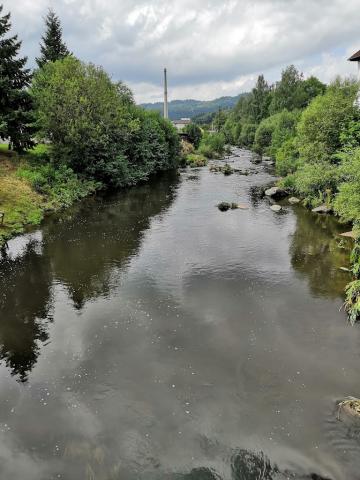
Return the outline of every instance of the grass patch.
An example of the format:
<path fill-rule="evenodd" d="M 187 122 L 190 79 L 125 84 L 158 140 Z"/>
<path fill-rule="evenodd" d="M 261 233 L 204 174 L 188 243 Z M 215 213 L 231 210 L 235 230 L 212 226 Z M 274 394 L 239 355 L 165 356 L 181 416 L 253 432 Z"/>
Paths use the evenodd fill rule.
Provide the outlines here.
<path fill-rule="evenodd" d="M 48 148 L 44 146 L 40 146 L 26 153 L 22 156 L 7 157 L 0 153 L 0 212 L 4 213 L 4 221 L 0 228 L 0 247 L 11 237 L 24 231 L 26 225 L 38 225 L 42 220 L 46 211 L 56 211 L 69 206 L 78 200 L 96 191 L 101 185 L 97 182 L 80 178 L 69 168 L 63 165 L 55 168 L 51 163 L 42 161 L 48 156 Z"/>
<path fill-rule="evenodd" d="M 203 155 L 199 153 L 191 153 L 186 156 L 186 164 L 193 168 L 199 167 L 203 167 L 207 165 L 208 159 Z"/>
<path fill-rule="evenodd" d="M 44 200 L 41 195 L 33 191 L 30 185 L 26 182 L 15 177 L 14 172 L 11 172 L 4 175 L 0 176 L 0 211 L 5 213 L 3 225 L 0 225 L 0 245 L 12 236 L 23 231 L 25 225 L 35 225 L 40 223 L 43 217 L 44 207 Z"/>

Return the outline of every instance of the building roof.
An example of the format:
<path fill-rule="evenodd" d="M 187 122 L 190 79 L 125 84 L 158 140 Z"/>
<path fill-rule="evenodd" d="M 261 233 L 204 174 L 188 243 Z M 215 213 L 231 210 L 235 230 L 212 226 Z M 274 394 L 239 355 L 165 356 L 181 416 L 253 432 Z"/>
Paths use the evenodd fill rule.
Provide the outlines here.
<path fill-rule="evenodd" d="M 192 121 L 189 119 L 181 119 L 179 120 L 174 120 L 173 123 L 175 124 L 179 124 L 179 125 L 183 124 L 185 125 L 190 123 Z"/>
<path fill-rule="evenodd" d="M 351 56 L 348 60 L 351 61 L 360 61 L 360 50 L 358 51 Z"/>

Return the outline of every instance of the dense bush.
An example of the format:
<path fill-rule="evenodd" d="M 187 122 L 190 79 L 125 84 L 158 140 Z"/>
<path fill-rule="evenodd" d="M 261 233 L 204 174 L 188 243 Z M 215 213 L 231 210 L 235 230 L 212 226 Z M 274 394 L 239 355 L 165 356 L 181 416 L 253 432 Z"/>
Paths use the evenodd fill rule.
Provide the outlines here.
<path fill-rule="evenodd" d="M 323 163 L 315 163 L 311 164 L 306 164 L 297 170 L 295 177 L 295 190 L 301 195 L 306 198 L 308 204 L 312 206 L 316 206 L 322 203 L 326 202 L 330 204 L 332 194 L 336 192 L 339 180 L 339 170 L 336 165 L 330 165 Z"/>
<path fill-rule="evenodd" d="M 177 133 L 169 122 L 161 119 L 159 115 L 144 112 L 133 104 L 131 92 L 122 84 L 113 83 L 105 72 L 100 68 L 82 63 L 73 57 L 68 57 L 63 60 L 47 64 L 36 73 L 31 91 L 36 106 L 37 124 L 39 135 L 51 142 L 53 159 L 59 164 L 64 163 L 75 171 L 100 181 L 106 185 L 119 186 L 136 183 L 136 181 L 147 178 L 153 171 L 173 167 L 176 163 L 179 151 L 179 141 Z"/>
<path fill-rule="evenodd" d="M 267 153 L 272 141 L 272 137 L 275 127 L 276 123 L 274 115 L 263 120 L 257 128 L 255 133 L 254 144 L 253 148 L 257 153 L 262 154 Z"/>
<path fill-rule="evenodd" d="M 48 163 L 37 165 L 26 163 L 18 169 L 17 174 L 18 178 L 28 181 L 32 186 L 35 191 L 45 196 L 48 203 L 48 208 L 57 208 L 70 206 L 75 201 L 86 196 L 95 191 L 98 185 L 93 181 L 80 179 L 72 170 L 65 165 L 61 165 L 56 168 L 52 165 Z"/>
<path fill-rule="evenodd" d="M 287 140 L 277 149 L 275 157 L 276 159 L 276 173 L 282 176 L 293 173 L 297 170 L 299 163 L 299 154 L 298 149 L 295 138 L 291 138 Z"/>
<path fill-rule="evenodd" d="M 353 104 L 357 90 L 357 84 L 349 81 L 342 82 L 338 80 L 327 89 L 326 94 L 316 97 L 302 115 L 298 125 L 298 140 L 300 155 L 303 161 L 312 163 L 324 161 L 329 162 L 335 162 L 334 154 L 342 147 L 342 137 L 343 133 L 357 116 L 356 109 Z"/>
<path fill-rule="evenodd" d="M 258 125 L 254 124 L 244 123 L 241 128 L 241 132 L 239 136 L 239 143 L 241 146 L 248 147 L 252 147 L 252 146 L 254 142 L 257 126 Z"/>
<path fill-rule="evenodd" d="M 196 149 L 199 147 L 202 136 L 202 131 L 200 127 L 194 123 L 189 123 L 184 130 L 184 133 L 186 133 L 190 142 L 193 144 Z"/>
<path fill-rule="evenodd" d="M 357 148 L 353 153 L 344 155 L 339 170 L 339 175 L 341 179 L 341 183 L 339 186 L 339 192 L 336 197 L 334 203 L 335 212 L 345 221 L 350 222 L 355 222 L 360 221 L 360 148 Z"/>
<path fill-rule="evenodd" d="M 202 139 L 198 150 L 200 154 L 201 154 L 208 158 L 217 158 L 223 155 L 225 151 L 225 137 L 223 133 L 205 133 Z"/>

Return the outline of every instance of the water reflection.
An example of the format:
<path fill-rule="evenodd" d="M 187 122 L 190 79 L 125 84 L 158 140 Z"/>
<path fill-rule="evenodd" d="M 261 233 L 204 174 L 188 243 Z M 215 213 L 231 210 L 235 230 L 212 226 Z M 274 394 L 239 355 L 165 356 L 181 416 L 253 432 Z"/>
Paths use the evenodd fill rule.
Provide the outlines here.
<path fill-rule="evenodd" d="M 316 295 L 337 298 L 343 290 L 345 285 L 349 280 L 349 275 L 341 270 L 340 267 L 348 266 L 350 242 L 346 239 L 342 241 L 338 234 L 344 231 L 344 227 L 339 224 L 334 217 L 326 215 L 311 214 L 302 207 L 295 207 L 296 219 L 296 228 L 292 238 L 290 247 L 291 263 L 293 267 L 298 273 L 307 278 L 312 292 Z"/>
<path fill-rule="evenodd" d="M 257 176 L 217 176 L 204 169 L 197 171 L 198 180 L 188 178 L 193 172 L 183 172 L 179 189 L 177 178 L 165 177 L 151 186 L 147 185 L 112 197 L 91 199 L 45 224 L 37 244 L 28 244 L 15 259 L 12 255 L 2 263 L 0 335 L 3 346 L 3 360 L 18 378 L 29 379 L 26 386 L 14 382 L 4 365 L 0 369 L 0 477 L 31 480 L 67 479 L 126 480 L 253 480 L 318 479 L 357 480 L 360 458 L 352 440 L 331 441 L 339 438 L 337 424 L 325 427 L 339 397 L 356 394 L 358 374 L 359 330 L 349 329 L 343 314 L 338 312 L 339 301 L 312 294 L 307 284 L 320 260 L 324 279 L 332 268 L 331 234 L 309 223 L 287 204 L 285 216 L 271 212 L 267 198 L 252 206 L 248 191 L 255 181 L 263 185 L 272 180 L 259 164 Z M 215 207 L 222 199 L 247 204 L 250 208 L 222 213 Z M 328 243 L 324 251 L 316 243 L 323 231 Z M 249 169 L 249 158 L 239 157 L 237 167 Z M 30 316 L 36 333 L 25 330 Z M 15 322 L 10 343 L 6 334 Z M 303 272 L 300 258 L 309 265 Z M 300 229 L 308 229 L 304 238 Z"/>
<path fill-rule="evenodd" d="M 165 211 L 175 198 L 177 182 L 176 174 L 169 173 L 156 181 L 156 190 L 151 182 L 138 188 L 129 190 L 113 197 L 91 199 L 48 221 L 44 228 L 41 242 L 33 240 L 32 236 L 28 235 L 28 241 L 16 255 L 4 255 L 0 262 L 0 357 L 11 371 L 21 382 L 25 382 L 40 353 L 40 345 L 48 340 L 48 325 L 52 320 L 51 309 L 53 284 L 59 283 L 65 286 L 76 310 L 81 310 L 87 301 L 109 294 L 113 283 L 117 284 L 117 277 L 112 283 L 112 278 L 138 249 L 141 243 L 143 233 L 149 226 L 152 217 Z M 13 243 L 24 243 L 27 237 L 25 236 Z"/>
<path fill-rule="evenodd" d="M 30 242 L 26 247 L 22 255 L 15 258 L 5 257 L 0 262 L 0 357 L 15 376 L 22 382 L 26 382 L 28 374 L 35 364 L 40 351 L 40 344 L 48 340 L 48 323 L 52 321 L 51 313 L 51 306 L 52 296 L 51 292 L 52 278 L 47 259 L 38 251 L 36 242 Z"/>
<path fill-rule="evenodd" d="M 152 217 L 165 211 L 172 204 L 176 193 L 177 177 L 175 173 L 168 173 L 156 182 L 156 187 L 151 183 L 130 190 L 119 195 L 102 200 L 96 199 L 83 203 L 79 206 L 60 218 L 49 223 L 45 231 L 44 250 L 50 254 L 54 277 L 67 287 L 70 296 L 76 309 L 80 310 L 88 300 L 109 295 L 113 284 L 117 285 L 117 279 L 112 281 L 115 267 L 118 270 L 135 254 L 141 244 L 143 234 L 149 227 Z"/>

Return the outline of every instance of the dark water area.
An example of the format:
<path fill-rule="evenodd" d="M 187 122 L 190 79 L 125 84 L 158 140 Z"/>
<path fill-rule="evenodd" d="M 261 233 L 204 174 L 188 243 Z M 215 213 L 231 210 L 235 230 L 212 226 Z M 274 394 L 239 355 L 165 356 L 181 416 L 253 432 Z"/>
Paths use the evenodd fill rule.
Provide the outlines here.
<path fill-rule="evenodd" d="M 206 168 L 165 175 L 146 185 L 103 198 L 92 198 L 59 215 L 48 219 L 40 229 L 11 241 L 8 255 L 0 260 L 0 479 L 13 480 L 85 479 L 90 480 L 248 480 L 307 479 L 356 480 L 360 478 L 360 427 L 337 421 L 337 402 L 347 396 L 360 396 L 360 326 L 351 327 L 340 309 L 349 275 L 339 268 L 348 266 L 349 241 L 341 241 L 338 234 L 346 229 L 330 217 L 323 217 L 283 202 L 284 213 L 270 211 L 268 199 L 257 196 L 257 188 L 274 180 L 265 162 L 256 166 L 248 152 L 237 150 L 230 159 L 231 165 L 252 170 L 249 176 L 235 174 L 227 177 Z M 248 204 L 249 209 L 220 212 L 215 206 L 222 201 Z"/>

